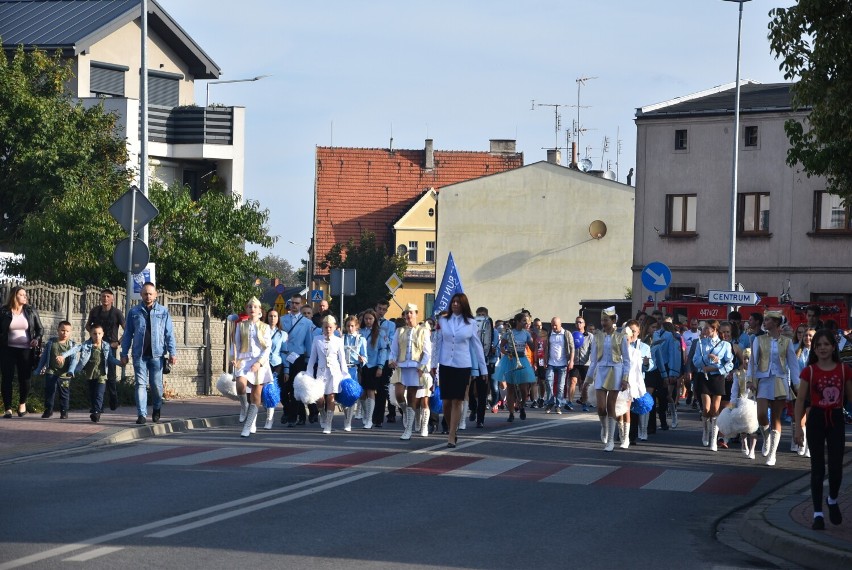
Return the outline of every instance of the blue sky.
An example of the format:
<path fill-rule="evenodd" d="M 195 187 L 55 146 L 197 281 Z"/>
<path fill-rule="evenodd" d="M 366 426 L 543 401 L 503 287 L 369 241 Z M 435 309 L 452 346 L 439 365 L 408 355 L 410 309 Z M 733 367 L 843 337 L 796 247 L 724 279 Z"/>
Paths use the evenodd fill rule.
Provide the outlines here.
<path fill-rule="evenodd" d="M 298 269 L 305 250 L 289 241 L 308 245 L 312 230 L 314 173 L 314 152 L 316 145 L 387 148 L 392 134 L 394 148 L 422 148 L 427 137 L 441 150 L 488 150 L 488 139 L 515 138 L 527 164 L 545 159 L 555 140 L 553 107 L 531 108 L 531 102 L 577 105 L 577 78 L 592 77 L 582 89 L 580 119 L 582 128 L 581 156 L 588 145 L 595 168 L 600 168 L 603 137 L 610 138 L 610 150 L 604 158 L 622 181 L 635 162 L 636 129 L 633 121 L 636 108 L 731 82 L 735 79 L 738 3 L 719 0 L 486 1 L 440 0 L 418 3 L 380 0 L 306 2 L 286 0 L 157 0 L 222 69 L 222 80 L 271 75 L 261 81 L 210 86 L 210 103 L 246 106 L 246 153 L 245 196 L 272 211 L 271 233 L 280 237 L 270 252 L 286 258 Z M 741 77 L 767 83 L 784 81 L 766 40 L 769 9 L 793 4 L 792 0 L 753 0 L 744 4 Z M 561 147 L 576 117 L 577 108 L 562 108 Z M 203 106 L 206 82 L 197 82 L 197 101 Z M 616 135 L 621 141 L 621 154 L 616 158 Z"/>

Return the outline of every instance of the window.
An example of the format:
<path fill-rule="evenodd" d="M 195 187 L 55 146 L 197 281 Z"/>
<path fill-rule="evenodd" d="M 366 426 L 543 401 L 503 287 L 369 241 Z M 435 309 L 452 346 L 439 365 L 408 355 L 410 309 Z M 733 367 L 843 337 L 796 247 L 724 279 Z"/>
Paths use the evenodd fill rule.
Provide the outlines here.
<path fill-rule="evenodd" d="M 423 315 L 430 315 L 433 313 L 434 307 L 435 298 L 435 294 L 429 293 L 424 294 L 424 310 Z"/>
<path fill-rule="evenodd" d="M 687 130 L 683 129 L 684 130 L 675 130 L 675 150 L 687 150 Z"/>
<path fill-rule="evenodd" d="M 671 235 L 693 234 L 696 230 L 696 215 L 697 195 L 667 195 L 666 202 L 666 217 L 667 221 L 666 234 Z"/>
<path fill-rule="evenodd" d="M 426 241 L 425 261 L 428 263 L 435 263 L 435 242 Z"/>
<path fill-rule="evenodd" d="M 416 263 L 418 260 L 418 241 L 409 241 L 408 248 L 408 261 Z"/>
<path fill-rule="evenodd" d="M 758 126 L 746 126 L 744 130 L 744 145 L 747 147 L 754 147 L 758 146 Z"/>
<path fill-rule="evenodd" d="M 123 97 L 125 92 L 125 74 L 129 69 L 129 67 L 105 63 L 92 62 L 90 68 L 90 85 L 89 90 L 94 96 L 103 97 Z"/>
<path fill-rule="evenodd" d="M 838 196 L 830 194 L 824 191 L 817 191 L 815 194 L 815 229 L 817 232 L 836 233 L 848 233 L 852 228 L 852 220 L 850 220 L 850 210 L 849 206 L 843 204 L 842 199 Z"/>
<path fill-rule="evenodd" d="M 397 248 L 396 252 L 398 256 L 406 256 L 408 251 L 405 245 L 401 244 L 397 247 Z"/>
<path fill-rule="evenodd" d="M 153 105 L 169 107 L 175 107 L 179 105 L 179 85 L 182 75 L 148 70 L 148 92 L 149 104 Z"/>
<path fill-rule="evenodd" d="M 769 220 L 770 212 L 769 208 L 770 200 L 769 193 L 746 193 L 739 196 L 738 228 L 740 233 L 745 234 L 768 234 L 769 230 Z"/>

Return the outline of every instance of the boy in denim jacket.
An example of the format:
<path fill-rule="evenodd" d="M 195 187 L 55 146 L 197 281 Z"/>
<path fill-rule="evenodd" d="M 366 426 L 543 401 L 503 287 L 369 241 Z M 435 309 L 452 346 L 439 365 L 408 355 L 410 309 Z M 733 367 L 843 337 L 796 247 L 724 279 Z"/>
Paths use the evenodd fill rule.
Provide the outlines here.
<path fill-rule="evenodd" d="M 50 418 L 53 414 L 56 391 L 58 386 L 60 399 L 60 419 L 67 419 L 70 400 L 70 392 L 69 381 L 72 376 L 70 372 L 73 361 L 64 357 L 64 353 L 78 345 L 70 337 L 72 326 L 69 321 L 60 321 L 57 330 L 57 336 L 49 339 L 46 344 L 36 369 L 37 373 L 45 375 L 44 402 L 45 410 L 41 418 Z"/>
<path fill-rule="evenodd" d="M 107 363 L 122 366 L 121 362 L 112 355 L 109 343 L 104 340 L 104 329 L 99 325 L 95 325 L 90 328 L 90 336 L 88 340 L 67 352 L 63 356 L 80 355 L 75 358 L 75 363 L 72 369 L 75 377 L 87 380 L 90 403 L 90 419 L 95 423 L 99 422 L 103 407 L 103 402 L 108 374 Z"/>

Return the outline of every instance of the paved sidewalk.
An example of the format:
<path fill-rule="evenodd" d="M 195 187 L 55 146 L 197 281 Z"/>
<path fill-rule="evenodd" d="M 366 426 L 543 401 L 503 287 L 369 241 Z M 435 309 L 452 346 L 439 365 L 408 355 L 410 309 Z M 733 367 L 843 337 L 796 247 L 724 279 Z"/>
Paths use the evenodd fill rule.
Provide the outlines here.
<path fill-rule="evenodd" d="M 85 410 L 72 411 L 67 420 L 60 420 L 57 412 L 51 419 L 42 419 L 39 414 L 29 414 L 22 418 L 0 419 L 0 465 L 19 462 L 60 453 L 69 449 L 104 445 L 208 427 L 238 424 L 239 405 L 235 401 L 219 396 L 166 400 L 160 422 L 137 426 L 135 407 L 124 406 L 115 411 L 105 411 L 99 423 L 93 423 Z M 847 450 L 843 484 L 840 496 L 843 524 L 836 526 L 830 523 L 826 509 L 826 530 L 811 531 L 812 513 L 808 473 L 757 502 L 742 517 L 740 535 L 749 543 L 773 556 L 807 568 L 824 569 L 852 568 L 852 451 Z M 276 413 L 276 429 L 280 428 L 280 408 Z"/>
<path fill-rule="evenodd" d="M 0 464 L 15 462 L 91 445 L 102 445 L 199 428 L 220 425 L 237 425 L 239 406 L 237 402 L 220 396 L 211 396 L 186 399 L 167 400 L 163 406 L 161 419 L 157 424 L 151 422 L 150 411 L 147 424 L 140 426 L 135 424 L 137 417 L 134 406 L 122 406 L 115 411 L 105 410 L 99 423 L 91 422 L 87 410 L 70 411 L 68 419 L 60 421 L 58 411 L 49 419 L 42 419 L 40 413 L 30 413 L 20 419 L 17 415 L 10 419 L 0 418 Z M 280 408 L 276 416 L 276 422 L 280 417 Z"/>
<path fill-rule="evenodd" d="M 827 507 L 823 507 L 826 529 L 820 531 L 812 530 L 813 508 L 810 493 L 810 472 L 766 497 L 748 510 L 742 524 L 742 537 L 752 545 L 776 557 L 793 562 L 807 568 L 836 570 L 840 568 L 852 568 L 852 453 L 847 449 L 843 478 L 839 499 L 843 521 L 842 525 L 832 525 L 829 519 Z M 824 490 L 827 496 L 827 482 Z"/>

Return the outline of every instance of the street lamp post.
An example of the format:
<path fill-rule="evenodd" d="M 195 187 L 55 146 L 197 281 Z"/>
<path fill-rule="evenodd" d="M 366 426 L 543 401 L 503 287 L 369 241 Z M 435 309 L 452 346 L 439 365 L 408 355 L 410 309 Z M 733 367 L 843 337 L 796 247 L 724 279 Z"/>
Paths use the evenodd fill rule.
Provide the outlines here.
<path fill-rule="evenodd" d="M 730 242 L 728 279 L 730 291 L 736 290 L 736 240 L 738 196 L 738 158 L 740 111 L 740 67 L 741 37 L 743 4 L 751 0 L 723 0 L 731 2 L 737 2 L 739 5 L 736 70 L 735 97 L 735 120 L 733 132 L 734 143 L 733 150 L 731 207 Z"/>
<path fill-rule="evenodd" d="M 257 81 L 270 76 L 271 75 L 262 75 L 251 78 L 229 80 L 213 81 L 208 81 L 206 85 L 206 92 L 205 107 L 209 107 L 209 88 L 211 84 L 237 83 L 242 82 L 252 82 Z"/>

